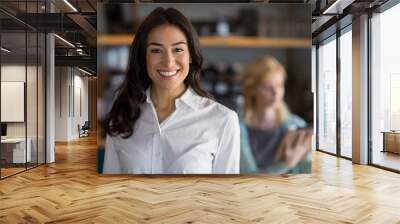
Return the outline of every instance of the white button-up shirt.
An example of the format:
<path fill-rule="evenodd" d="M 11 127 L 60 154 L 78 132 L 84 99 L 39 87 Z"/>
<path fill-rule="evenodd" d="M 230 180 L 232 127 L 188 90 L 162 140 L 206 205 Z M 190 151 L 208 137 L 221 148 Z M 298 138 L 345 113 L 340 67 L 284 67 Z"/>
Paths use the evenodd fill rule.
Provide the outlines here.
<path fill-rule="evenodd" d="M 237 113 L 214 101 L 196 94 L 192 89 L 188 88 L 182 96 L 175 101 L 176 109 L 169 117 L 159 124 L 154 106 L 150 98 L 149 88 L 146 92 L 147 98 L 146 102 L 141 106 L 142 112 L 134 127 L 134 134 L 125 140 L 119 136 L 112 136 L 107 135 L 104 166 L 103 173 L 108 174 L 229 174 L 238 174 L 240 169 L 240 131 Z"/>

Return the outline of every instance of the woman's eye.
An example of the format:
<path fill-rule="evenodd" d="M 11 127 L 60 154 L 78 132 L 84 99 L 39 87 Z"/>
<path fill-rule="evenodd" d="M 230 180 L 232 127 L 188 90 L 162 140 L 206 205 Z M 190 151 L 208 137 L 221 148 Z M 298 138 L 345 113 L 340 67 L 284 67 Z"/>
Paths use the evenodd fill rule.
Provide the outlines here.
<path fill-rule="evenodd" d="M 159 49 L 151 49 L 150 52 L 153 53 L 159 53 L 162 51 Z"/>
<path fill-rule="evenodd" d="M 270 86 L 263 86 L 262 89 L 268 91 L 269 91 L 273 88 Z"/>
<path fill-rule="evenodd" d="M 180 48 L 176 48 L 175 47 L 174 52 L 182 52 L 184 50 Z"/>

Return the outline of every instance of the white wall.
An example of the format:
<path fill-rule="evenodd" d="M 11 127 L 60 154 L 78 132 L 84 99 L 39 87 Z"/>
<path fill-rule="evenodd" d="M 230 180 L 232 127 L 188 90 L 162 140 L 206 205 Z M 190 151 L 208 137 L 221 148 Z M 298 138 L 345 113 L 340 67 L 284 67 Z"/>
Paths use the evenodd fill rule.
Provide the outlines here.
<path fill-rule="evenodd" d="M 26 70 L 25 65 L 19 65 L 15 64 L 17 65 L 2 65 L 1 68 L 1 80 L 4 81 L 20 81 L 25 82 L 25 72 L 26 74 L 25 68 Z M 28 65 L 28 70 L 33 68 L 29 66 Z"/>
<path fill-rule="evenodd" d="M 78 69 L 70 67 L 56 67 L 56 83 L 55 106 L 56 126 L 55 141 L 68 141 L 79 138 L 78 128 L 78 124 L 82 126 L 88 119 L 88 78 L 81 72 Z"/>
<path fill-rule="evenodd" d="M 66 67 L 56 67 L 55 70 L 55 141 L 68 141 L 68 116 L 69 118 L 68 110 L 69 106 L 68 102 L 69 98 L 68 93 L 68 89 L 70 81 L 69 80 L 69 69 Z"/>

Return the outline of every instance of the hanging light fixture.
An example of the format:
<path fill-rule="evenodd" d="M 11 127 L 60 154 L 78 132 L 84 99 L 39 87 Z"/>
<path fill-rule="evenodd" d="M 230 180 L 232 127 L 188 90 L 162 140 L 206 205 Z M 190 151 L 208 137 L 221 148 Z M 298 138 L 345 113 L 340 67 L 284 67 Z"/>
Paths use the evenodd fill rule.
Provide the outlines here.
<path fill-rule="evenodd" d="M 78 12 L 78 10 L 67 0 L 63 0 L 65 4 L 67 4 L 74 12 Z"/>
<path fill-rule="evenodd" d="M 78 71 L 79 70 L 84 73 L 90 76 L 94 75 L 93 74 L 85 70 L 78 67 Z"/>
<path fill-rule="evenodd" d="M 12 51 L 4 47 L 1 47 L 1 51 L 3 51 L 7 53 L 10 53 Z"/>
<path fill-rule="evenodd" d="M 70 42 L 60 36 L 56 34 L 53 35 L 58 38 L 58 39 L 62 41 L 73 48 L 76 48 L 75 45 L 74 45 Z"/>

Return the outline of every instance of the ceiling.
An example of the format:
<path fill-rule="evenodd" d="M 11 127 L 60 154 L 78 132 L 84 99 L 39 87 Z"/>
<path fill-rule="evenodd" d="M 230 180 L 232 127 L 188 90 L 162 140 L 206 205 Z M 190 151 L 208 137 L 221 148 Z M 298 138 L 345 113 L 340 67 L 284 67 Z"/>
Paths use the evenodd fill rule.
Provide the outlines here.
<path fill-rule="evenodd" d="M 2 32 L 2 46 L 11 50 L 3 60 L 7 60 L 16 63 L 25 62 L 25 56 L 29 60 L 36 57 L 37 51 L 44 47 L 37 44 L 36 37 L 37 33 L 52 32 L 76 46 L 74 48 L 59 38 L 55 38 L 55 42 L 56 64 L 67 64 L 68 58 L 58 56 L 67 56 L 71 57 L 71 61 L 79 62 L 81 58 L 83 64 L 92 71 L 96 71 L 96 54 L 97 0 L 48 0 L 47 10 L 46 7 L 46 1 L 42 0 L 27 1 L 23 0 L 0 0 L 0 24 Z M 78 62 L 75 66 L 81 66 Z M 27 30 L 28 34 L 24 34 Z M 3 56 L 6 53 L 2 52 Z"/>

